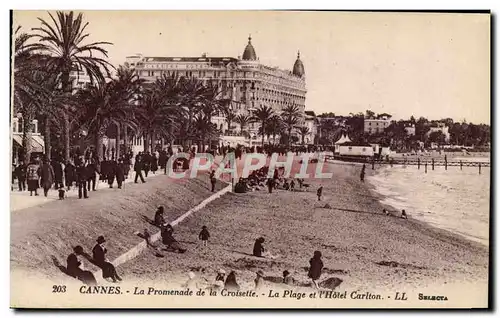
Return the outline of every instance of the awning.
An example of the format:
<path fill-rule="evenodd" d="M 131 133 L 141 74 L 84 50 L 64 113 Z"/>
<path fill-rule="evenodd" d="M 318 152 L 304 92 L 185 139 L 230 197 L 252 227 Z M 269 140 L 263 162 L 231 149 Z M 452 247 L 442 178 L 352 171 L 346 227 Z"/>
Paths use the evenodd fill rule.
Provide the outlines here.
<path fill-rule="evenodd" d="M 37 135 L 33 135 L 31 136 L 32 142 L 31 144 L 32 148 L 31 152 L 39 152 L 43 153 L 44 151 L 44 142 L 42 137 Z M 22 136 L 20 135 L 15 134 L 14 136 L 13 134 L 13 141 L 19 145 L 20 146 L 22 146 Z"/>

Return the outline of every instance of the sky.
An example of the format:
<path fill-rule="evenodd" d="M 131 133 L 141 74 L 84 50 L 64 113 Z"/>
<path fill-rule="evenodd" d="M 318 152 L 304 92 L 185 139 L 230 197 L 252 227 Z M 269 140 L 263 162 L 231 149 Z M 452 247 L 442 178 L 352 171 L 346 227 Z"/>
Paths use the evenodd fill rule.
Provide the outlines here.
<path fill-rule="evenodd" d="M 423 116 L 432 119 L 451 118 L 457 121 L 465 120 L 475 123 L 490 123 L 490 15 L 472 14 L 305 12 L 253 11 L 81 11 L 88 22 L 89 42 L 108 41 L 109 61 L 116 66 L 124 63 L 126 56 L 140 53 L 146 56 L 200 56 L 204 51 L 209 56 L 241 56 L 251 34 L 254 48 L 261 63 L 286 69 L 292 69 L 299 49 L 306 73 L 306 109 L 319 113 L 328 112 L 343 115 L 371 110 L 376 113 L 391 113 L 394 119 L 404 119 Z M 14 11 L 14 28 L 20 25 L 25 32 L 41 25 L 37 17 L 50 21 L 47 11 Z"/>

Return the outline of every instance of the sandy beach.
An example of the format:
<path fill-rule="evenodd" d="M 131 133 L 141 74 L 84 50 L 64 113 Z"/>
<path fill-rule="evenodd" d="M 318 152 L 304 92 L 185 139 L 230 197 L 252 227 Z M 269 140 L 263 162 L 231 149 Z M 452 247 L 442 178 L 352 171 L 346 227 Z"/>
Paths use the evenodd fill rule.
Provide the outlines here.
<path fill-rule="evenodd" d="M 41 205 L 11 212 L 11 270 L 29 270 L 57 280 L 69 278 L 56 265 L 66 265 L 66 258 L 72 251 L 72 246 L 81 245 L 87 253 L 90 253 L 98 235 L 104 235 L 108 241 L 109 259 L 116 258 L 143 240 L 133 233 L 147 229 L 153 233 L 158 229 L 146 222 L 146 218 L 152 219 L 158 205 L 164 205 L 167 219 L 174 219 L 200 202 L 211 194 L 207 174 L 201 174 L 195 179 L 183 179 L 175 180 L 161 174 L 147 179 L 147 183 L 131 184 L 122 190 L 114 189 L 103 189 L 90 193 L 90 199 L 77 199 L 77 197 L 70 197 L 63 201 L 53 200 Z M 84 265 L 91 270 L 98 269 L 88 262 Z M 219 183 L 215 190 L 219 190 L 225 185 Z"/>
<path fill-rule="evenodd" d="M 235 270 L 242 289 L 252 289 L 256 271 L 262 269 L 266 276 L 280 277 L 285 269 L 291 272 L 293 277 L 302 284 L 308 283 L 307 272 L 308 261 L 316 249 L 323 253 L 324 268 L 322 279 L 337 277 L 343 280 L 341 288 L 376 288 L 380 289 L 415 288 L 466 282 L 486 284 L 488 269 L 488 249 L 482 245 L 471 242 L 451 233 L 430 227 L 415 220 L 405 220 L 381 214 L 383 207 L 367 186 L 358 180 L 359 166 L 329 165 L 329 170 L 334 173 L 334 179 L 312 181 L 309 192 L 291 192 L 280 190 L 272 194 L 262 191 L 243 194 L 229 193 L 213 203 L 175 228 L 176 237 L 189 250 L 183 255 L 168 253 L 166 258 L 156 258 L 151 253 L 147 253 L 123 265 L 120 270 L 131 280 L 147 281 L 184 282 L 190 269 L 212 282 L 219 267 L 227 272 Z M 265 247 L 279 258 L 272 260 L 259 259 L 251 256 L 254 240 L 261 235 L 266 239 Z M 207 226 L 211 235 L 209 246 L 204 248 L 198 240 L 198 233 L 203 225 Z M 325 198 L 318 203 L 315 192 L 320 183 L 324 188 Z M 327 202 L 332 208 L 323 208 Z"/>
<path fill-rule="evenodd" d="M 263 270 L 266 276 L 276 279 L 287 269 L 297 282 L 298 288 L 308 288 L 307 267 L 314 250 L 322 251 L 324 268 L 320 282 L 335 276 L 343 281 L 338 290 L 394 290 L 474 284 L 484 291 L 487 287 L 488 271 L 488 248 L 446 231 L 431 227 L 411 218 L 407 220 L 382 214 L 382 206 L 368 184 L 359 182 L 360 165 L 326 164 L 326 170 L 333 173 L 333 179 L 308 180 L 311 186 L 308 191 L 293 192 L 278 190 L 270 194 L 263 190 L 243 194 L 229 193 L 210 203 L 175 227 L 174 237 L 188 250 L 183 254 L 163 251 L 164 257 L 158 257 L 151 248 L 117 268 L 126 282 L 140 284 L 162 283 L 178 287 L 185 282 L 189 271 L 195 272 L 202 283 L 213 282 L 217 270 L 235 271 L 242 290 L 253 290 L 256 270 Z M 56 266 L 58 262 L 63 264 L 73 245 L 80 244 L 89 253 L 98 235 L 104 234 L 108 241 L 109 259 L 114 259 L 141 241 L 133 232 L 147 228 L 153 233 L 159 230 L 148 224 L 144 216 L 152 217 L 158 204 L 164 204 L 169 220 L 173 220 L 210 195 L 207 176 L 203 173 L 196 179 L 175 181 L 164 176 L 158 176 L 144 184 L 107 194 L 97 191 L 90 200 L 72 200 L 52 203 L 12 213 L 11 264 L 13 273 L 21 273 L 26 270 L 60 282 L 73 281 Z M 251 255 L 254 242 L 260 235 L 266 239 L 265 246 L 277 259 L 256 258 Z M 208 227 L 211 237 L 208 247 L 203 247 L 197 237 L 203 224 Z M 324 188 L 324 197 L 321 202 L 317 201 L 316 190 L 321 184 Z M 85 267 L 95 270 L 92 264 L 85 262 Z M 273 283 L 266 282 L 267 287 L 276 288 Z M 375 172 L 367 169 L 368 175 Z M 225 186 L 219 183 L 218 190 Z"/>

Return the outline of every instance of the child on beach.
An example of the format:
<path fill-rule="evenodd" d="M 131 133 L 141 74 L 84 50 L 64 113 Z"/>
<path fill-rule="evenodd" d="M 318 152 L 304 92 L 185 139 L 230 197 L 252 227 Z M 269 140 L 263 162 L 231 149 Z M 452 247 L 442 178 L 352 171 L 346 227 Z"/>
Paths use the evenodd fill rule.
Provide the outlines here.
<path fill-rule="evenodd" d="M 199 234 L 199 238 L 202 242 L 203 246 L 207 246 L 208 240 L 210 236 L 209 232 L 208 231 L 206 226 L 203 226 L 201 232 Z"/>
<path fill-rule="evenodd" d="M 64 186 L 62 186 L 58 189 L 59 199 L 60 200 L 64 200 L 65 198 L 65 191 Z"/>
<path fill-rule="evenodd" d="M 290 183 L 290 191 L 294 191 L 295 185 L 295 183 L 293 179 L 292 179 Z"/>
<path fill-rule="evenodd" d="M 317 191 L 318 201 L 321 201 L 321 199 L 323 188 L 324 187 L 320 186 Z"/>
<path fill-rule="evenodd" d="M 313 256 L 314 257 L 309 260 L 310 266 L 308 276 L 312 280 L 313 284 L 316 289 L 320 289 L 316 281 L 320 278 L 323 267 L 323 263 L 321 259 L 322 255 L 320 251 L 315 251 Z"/>
<path fill-rule="evenodd" d="M 405 210 L 403 208 L 402 212 L 401 217 L 403 219 L 408 219 L 407 215 Z"/>

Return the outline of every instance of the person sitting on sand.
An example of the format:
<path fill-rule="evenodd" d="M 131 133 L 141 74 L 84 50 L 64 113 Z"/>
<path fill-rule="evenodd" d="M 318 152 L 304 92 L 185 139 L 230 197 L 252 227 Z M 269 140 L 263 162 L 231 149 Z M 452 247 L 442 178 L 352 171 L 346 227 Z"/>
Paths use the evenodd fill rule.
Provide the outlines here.
<path fill-rule="evenodd" d="M 388 216 L 389 215 L 389 211 L 387 211 L 384 207 L 383 212 L 383 213 L 387 215 Z"/>
<path fill-rule="evenodd" d="M 255 285 L 255 290 L 258 291 L 262 288 L 264 284 L 264 279 L 263 281 L 264 274 L 262 270 L 258 270 L 256 274 L 256 277 L 254 281 Z"/>
<path fill-rule="evenodd" d="M 210 236 L 209 232 L 206 226 L 202 226 L 202 229 L 200 233 L 199 234 L 199 238 L 202 242 L 203 246 L 207 246 L 208 240 Z"/>
<path fill-rule="evenodd" d="M 224 288 L 225 280 L 226 276 L 225 278 L 226 273 L 224 269 L 219 269 L 218 273 L 217 274 L 215 279 L 215 283 L 214 285 L 216 289 L 222 289 Z"/>
<path fill-rule="evenodd" d="M 114 266 L 114 265 L 107 261 L 106 257 L 107 249 L 103 246 L 106 241 L 103 236 L 98 236 L 97 243 L 92 250 L 93 254 L 93 259 L 94 263 L 102 269 L 104 279 L 111 278 L 113 282 L 121 281 L 122 280 L 118 275 Z"/>
<path fill-rule="evenodd" d="M 264 254 L 265 250 L 262 244 L 263 244 L 265 240 L 263 237 L 259 237 L 255 242 L 254 244 L 253 251 L 253 255 L 257 257 L 263 257 L 263 252 Z"/>
<path fill-rule="evenodd" d="M 285 179 L 283 184 L 283 188 L 288 191 L 290 188 L 290 186 L 287 180 Z"/>
<path fill-rule="evenodd" d="M 198 284 L 196 278 L 196 276 L 194 272 L 190 271 L 188 274 L 188 280 L 183 285 L 183 287 L 193 290 L 197 290 L 198 288 Z"/>
<path fill-rule="evenodd" d="M 154 221 L 155 225 L 159 227 L 166 223 L 164 217 L 164 208 L 163 206 L 159 206 L 155 214 Z"/>
<path fill-rule="evenodd" d="M 403 219 L 408 219 L 407 215 L 405 210 L 403 208 L 402 212 L 401 217 Z"/>
<path fill-rule="evenodd" d="M 83 255 L 83 250 L 82 246 L 77 246 L 72 250 L 75 252 L 68 256 L 67 261 L 67 266 L 66 270 L 67 274 L 73 277 L 78 279 L 87 285 L 97 285 L 97 282 L 92 272 L 84 270 L 83 265 L 78 258 L 78 255 Z"/>
<path fill-rule="evenodd" d="M 238 291 L 240 288 L 236 280 L 236 276 L 234 271 L 231 271 L 227 277 L 225 282 L 224 285 L 224 289 L 228 290 L 229 291 Z"/>
<path fill-rule="evenodd" d="M 168 225 L 162 227 L 161 234 L 163 244 L 166 245 L 167 249 L 171 249 L 180 253 L 182 253 L 186 252 L 186 249 L 181 248 L 180 244 L 173 238 L 173 228 L 170 224 L 166 224 Z"/>
<path fill-rule="evenodd" d="M 290 285 L 295 285 L 295 281 L 290 275 L 289 271 L 288 270 L 284 270 L 286 271 L 283 271 L 283 284 Z"/>
<path fill-rule="evenodd" d="M 321 199 L 323 188 L 324 187 L 320 186 L 317 191 L 318 202 L 319 201 L 321 201 Z"/>
<path fill-rule="evenodd" d="M 316 289 L 320 289 L 316 281 L 320 278 L 323 267 L 323 263 L 321 259 L 322 255 L 320 251 L 315 251 L 314 254 L 313 258 L 310 259 L 309 264 L 310 262 L 310 267 L 308 273 L 308 277 L 312 279 L 313 284 Z"/>

